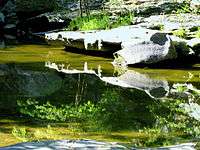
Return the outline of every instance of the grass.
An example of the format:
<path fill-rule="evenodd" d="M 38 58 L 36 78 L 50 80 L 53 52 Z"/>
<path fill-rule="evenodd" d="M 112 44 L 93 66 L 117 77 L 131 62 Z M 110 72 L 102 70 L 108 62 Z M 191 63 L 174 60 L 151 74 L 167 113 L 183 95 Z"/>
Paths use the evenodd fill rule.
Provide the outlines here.
<path fill-rule="evenodd" d="M 129 25 L 131 24 L 133 19 L 133 15 L 131 14 L 132 13 L 128 14 L 116 17 L 113 21 L 110 16 L 106 14 L 98 14 L 87 16 L 82 17 L 78 17 L 70 22 L 70 25 L 68 27 L 69 30 L 83 30 L 81 31 L 89 30 L 93 30 L 106 29 L 115 28 L 121 26 Z"/>

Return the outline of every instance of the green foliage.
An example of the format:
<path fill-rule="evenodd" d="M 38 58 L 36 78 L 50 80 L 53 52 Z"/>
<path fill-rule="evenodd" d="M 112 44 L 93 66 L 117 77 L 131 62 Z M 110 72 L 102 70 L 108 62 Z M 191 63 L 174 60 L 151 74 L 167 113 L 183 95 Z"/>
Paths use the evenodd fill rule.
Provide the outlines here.
<path fill-rule="evenodd" d="M 190 6 L 190 2 L 187 0 L 185 0 L 183 3 L 183 4 L 180 9 L 177 10 L 177 12 L 178 14 L 183 13 L 190 13 L 192 10 Z"/>
<path fill-rule="evenodd" d="M 180 28 L 180 29 L 173 31 L 172 30 L 172 34 L 181 38 L 186 38 L 187 34 L 187 30 L 183 28 Z"/>
<path fill-rule="evenodd" d="M 133 19 L 133 16 L 130 12 L 130 14 L 117 17 L 118 18 L 114 21 L 111 20 L 109 15 L 105 14 L 89 15 L 91 16 L 78 17 L 70 22 L 70 25 L 68 27 L 69 30 L 92 30 L 107 29 L 114 28 L 120 26 L 130 25 Z"/>
<path fill-rule="evenodd" d="M 109 17 L 105 15 L 91 15 L 93 16 L 78 17 L 74 20 L 71 21 L 69 27 L 67 27 L 71 30 L 75 30 L 79 29 L 80 30 L 88 30 L 103 29 L 107 29 L 109 24 Z"/>
<path fill-rule="evenodd" d="M 132 22 L 134 18 L 133 14 L 131 13 L 127 13 L 129 14 L 124 14 L 118 17 L 116 22 L 115 22 L 111 24 L 111 28 L 117 28 L 115 27 L 130 25 Z"/>

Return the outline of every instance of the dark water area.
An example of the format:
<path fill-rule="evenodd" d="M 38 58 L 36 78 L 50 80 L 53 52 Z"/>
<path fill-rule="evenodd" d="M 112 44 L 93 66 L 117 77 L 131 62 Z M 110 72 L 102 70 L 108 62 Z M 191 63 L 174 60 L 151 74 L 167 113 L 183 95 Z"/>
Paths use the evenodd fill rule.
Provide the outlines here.
<path fill-rule="evenodd" d="M 0 138 L 6 137 L 0 142 L 0 146 L 4 146 L 24 141 L 55 139 L 77 139 L 86 138 L 104 141 L 112 141 L 142 147 L 150 147 L 167 145 L 185 142 L 198 141 L 200 131 L 198 115 L 200 111 L 198 89 L 200 89 L 200 76 L 199 65 L 195 64 L 194 68 L 186 69 L 159 69 L 137 68 L 129 68 L 125 72 L 121 72 L 112 66 L 112 59 L 77 54 L 66 52 L 61 48 L 42 45 L 20 45 L 16 46 L 10 46 L 0 50 Z M 101 67 L 101 78 L 93 74 L 83 73 L 64 73 L 45 67 L 45 62 L 50 62 L 58 64 L 65 64 L 65 68 L 69 70 L 83 70 L 84 63 L 87 62 L 88 68 L 98 72 L 99 64 Z M 178 83 L 185 84 L 179 87 L 183 92 L 171 92 L 176 89 L 173 85 Z M 194 86 L 188 90 L 184 89 L 190 84 Z M 191 95 L 183 94 L 184 90 Z M 48 131 L 51 127 L 51 132 Z"/>

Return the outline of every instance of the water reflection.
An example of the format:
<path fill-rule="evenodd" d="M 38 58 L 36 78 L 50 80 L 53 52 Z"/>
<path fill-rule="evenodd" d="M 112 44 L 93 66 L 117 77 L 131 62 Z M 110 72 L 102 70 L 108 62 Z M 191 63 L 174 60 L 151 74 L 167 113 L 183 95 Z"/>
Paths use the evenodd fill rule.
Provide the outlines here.
<path fill-rule="evenodd" d="M 199 122 L 197 118 L 199 111 L 199 99 L 198 90 L 190 87 L 171 86 L 174 84 L 164 79 L 157 79 L 140 72 L 132 70 L 127 70 L 121 74 L 116 76 L 106 75 L 102 74 L 100 67 L 96 72 L 88 69 L 85 64 L 82 70 L 75 69 L 71 70 L 66 68 L 62 65 L 59 66 L 48 63 L 46 68 L 43 63 L 12 63 L 8 64 L 0 64 L 0 116 L 13 114 L 27 117 L 31 120 L 37 120 L 36 129 L 41 120 L 51 122 L 62 122 L 76 124 L 76 130 L 83 132 L 106 132 L 108 133 L 117 132 L 118 136 L 109 136 L 120 141 L 125 139 L 134 146 L 153 146 L 162 145 L 180 142 L 187 140 L 191 141 L 197 138 L 200 134 Z M 34 131 L 30 130 L 30 140 L 40 139 Z M 127 131 L 129 134 L 121 135 L 121 131 Z M 185 97 L 176 95 L 184 95 L 185 92 L 190 94 Z M 0 133 L 5 127 L 0 124 Z M 64 128 L 75 127 L 71 124 Z M 140 137 L 136 136 L 135 134 L 140 135 Z M 21 124 L 18 124 L 20 129 Z M 10 135 L 13 129 L 10 130 Z M 30 124 L 26 126 L 29 128 Z M 192 102 L 191 95 L 193 96 Z M 192 112 L 191 110 L 197 110 Z"/>

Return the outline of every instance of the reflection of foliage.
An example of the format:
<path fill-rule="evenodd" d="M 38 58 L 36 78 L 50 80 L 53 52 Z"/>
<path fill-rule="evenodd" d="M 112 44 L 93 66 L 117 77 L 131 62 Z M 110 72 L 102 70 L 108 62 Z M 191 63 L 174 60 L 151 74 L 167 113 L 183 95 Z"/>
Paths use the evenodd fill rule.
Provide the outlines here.
<path fill-rule="evenodd" d="M 18 139 L 24 142 L 27 142 L 29 137 L 29 136 L 26 129 L 24 128 L 19 128 L 13 127 L 12 133 L 13 135 L 14 136 Z"/>
<path fill-rule="evenodd" d="M 44 119 L 42 120 L 59 121 L 72 121 L 85 120 L 92 117 L 97 110 L 97 108 L 89 101 L 86 103 L 82 105 L 76 106 L 71 105 L 73 104 L 67 105 L 63 105 L 59 107 L 57 107 L 53 105 L 48 102 L 44 104 L 39 104 L 38 101 L 30 99 L 26 100 L 27 101 L 18 100 L 18 106 L 20 106 L 20 112 L 23 114 L 25 114 L 35 118 Z"/>
<path fill-rule="evenodd" d="M 48 102 L 47 103 L 43 103 L 39 101 L 29 99 L 24 101 L 19 99 L 18 104 L 21 113 L 39 119 L 53 121 L 71 122 L 80 123 L 79 128 L 84 129 L 84 131 L 110 131 L 131 130 L 136 131 L 140 128 L 139 132 L 145 136 L 142 138 L 132 139 L 132 143 L 138 146 L 153 146 L 175 144 L 177 141 L 177 134 L 179 137 L 179 139 L 185 140 L 185 138 L 195 138 L 200 136 L 200 126 L 199 120 L 191 116 L 190 112 L 187 111 L 184 106 L 187 104 L 188 105 L 195 103 L 199 106 L 198 101 L 200 95 L 199 91 L 191 85 L 185 84 L 179 84 L 172 86 L 175 88 L 171 91 L 181 94 L 181 93 L 185 94 L 186 93 L 188 97 L 184 98 L 159 100 L 154 101 L 147 99 L 140 100 L 142 95 L 137 92 L 139 100 L 135 94 L 135 100 L 125 100 L 124 98 L 130 99 L 134 95 L 127 95 L 119 90 L 117 89 L 109 89 L 105 90 L 101 97 L 99 101 L 95 102 L 88 101 L 83 103 L 83 101 L 76 105 L 72 103 L 59 106 L 60 105 L 54 105 Z M 44 138 L 44 133 L 37 132 L 33 134 L 40 139 L 40 134 Z M 50 138 L 48 136 L 52 134 L 47 134 L 46 138 Z M 151 121 L 155 123 L 152 126 Z M 200 107 L 196 107 L 197 109 Z"/>
<path fill-rule="evenodd" d="M 14 127 L 13 127 L 12 131 L 12 135 L 18 139 L 19 140 L 24 142 L 31 141 L 37 141 L 49 139 L 54 139 L 55 135 L 55 133 L 51 127 L 50 125 L 46 125 L 48 126 L 42 129 L 43 130 L 39 129 L 38 129 L 34 131 L 30 131 L 25 128 L 17 127 L 18 128 Z"/>
<path fill-rule="evenodd" d="M 171 92 L 176 92 L 180 94 L 187 94 L 188 97 L 184 99 L 183 98 L 175 99 L 170 99 L 160 100 L 159 102 L 155 102 L 153 105 L 149 105 L 148 107 L 156 119 L 156 121 L 155 125 L 151 128 L 145 128 L 139 131 L 146 134 L 148 136 L 144 139 L 136 141 L 136 145 L 139 146 L 150 146 L 163 145 L 167 145 L 171 143 L 175 143 L 177 138 L 177 134 L 178 134 L 180 139 L 182 136 L 182 140 L 184 140 L 184 138 L 195 138 L 200 136 L 200 122 L 196 118 L 192 116 L 196 110 L 192 110 L 193 112 L 191 115 L 191 111 L 188 111 L 183 106 L 187 105 L 192 106 L 193 106 L 194 102 L 199 100 L 200 93 L 198 89 L 194 88 L 192 85 L 188 84 L 177 84 L 173 86 L 174 88 Z M 198 104 L 195 104 L 199 107 L 195 107 L 194 109 L 198 109 L 200 108 Z M 191 110 L 192 107 L 191 106 L 190 109 Z"/>
<path fill-rule="evenodd" d="M 36 119 L 38 119 L 61 122 L 77 122 L 82 123 L 89 126 L 88 130 L 116 130 L 123 129 L 134 128 L 138 127 L 139 122 L 134 119 L 136 118 L 135 113 L 135 109 L 131 105 L 135 102 L 129 101 L 128 103 L 123 100 L 120 96 L 120 91 L 110 90 L 106 90 L 102 95 L 101 99 L 96 103 L 89 101 L 83 103 L 75 104 L 72 103 L 59 106 L 54 105 L 49 102 L 43 103 L 36 100 L 29 99 L 27 100 L 18 100 L 17 103 L 18 104 L 20 113 L 30 116 Z"/>

